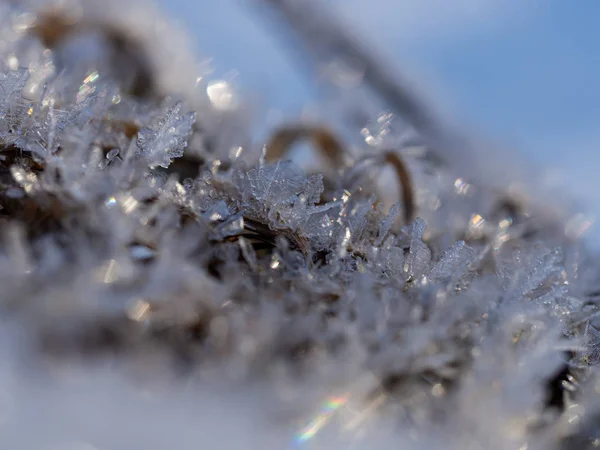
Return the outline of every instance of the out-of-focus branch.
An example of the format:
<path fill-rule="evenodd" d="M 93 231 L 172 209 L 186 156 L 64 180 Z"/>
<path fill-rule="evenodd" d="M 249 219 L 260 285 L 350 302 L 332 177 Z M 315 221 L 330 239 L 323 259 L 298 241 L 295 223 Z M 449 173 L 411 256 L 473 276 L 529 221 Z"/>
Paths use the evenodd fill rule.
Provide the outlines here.
<path fill-rule="evenodd" d="M 489 149 L 489 145 L 470 134 L 465 134 L 448 124 L 434 113 L 435 109 L 429 107 L 399 69 L 378 55 L 375 49 L 365 46 L 364 41 L 334 13 L 316 0 L 254 0 L 270 7 L 286 24 L 280 31 L 288 34 L 294 43 L 290 50 L 297 60 L 314 64 L 328 64 L 336 60 L 347 62 L 352 67 L 359 67 L 362 72 L 364 86 L 376 95 L 393 112 L 414 128 L 420 139 L 429 149 L 429 156 L 473 180 L 483 181 L 500 189 L 506 188 L 505 171 L 511 171 L 513 181 L 526 181 L 520 167 L 522 163 L 510 157 L 512 153 L 504 149 L 496 151 Z"/>
<path fill-rule="evenodd" d="M 313 1 L 269 0 L 261 0 L 276 10 L 289 26 L 289 30 L 295 34 L 315 62 L 330 62 L 336 58 L 358 65 L 363 73 L 363 79 L 367 87 L 380 97 L 389 108 L 398 114 L 418 132 L 424 137 L 439 138 L 441 131 L 439 123 L 433 116 L 431 109 L 427 107 L 421 99 L 416 96 L 408 81 L 384 62 L 372 48 L 365 48 L 360 39 L 350 35 L 339 19 L 324 7 Z"/>

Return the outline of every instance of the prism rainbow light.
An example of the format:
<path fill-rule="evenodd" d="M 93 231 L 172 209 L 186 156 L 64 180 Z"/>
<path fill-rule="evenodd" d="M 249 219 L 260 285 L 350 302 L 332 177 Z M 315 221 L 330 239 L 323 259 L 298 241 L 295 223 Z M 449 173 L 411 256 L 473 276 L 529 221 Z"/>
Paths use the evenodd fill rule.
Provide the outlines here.
<path fill-rule="evenodd" d="M 320 411 L 316 415 L 307 425 L 296 433 L 294 440 L 295 444 L 299 445 L 313 438 L 321 429 L 327 425 L 337 411 L 348 402 L 348 396 L 343 396 L 329 397 L 323 404 Z"/>

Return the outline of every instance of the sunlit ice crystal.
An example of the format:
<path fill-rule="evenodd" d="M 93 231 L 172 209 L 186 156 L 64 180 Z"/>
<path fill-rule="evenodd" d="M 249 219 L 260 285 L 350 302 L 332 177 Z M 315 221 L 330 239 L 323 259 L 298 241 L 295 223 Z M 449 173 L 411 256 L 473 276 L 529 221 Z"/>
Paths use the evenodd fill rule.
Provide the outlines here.
<path fill-rule="evenodd" d="M 18 70 L 10 71 L 0 74 L 0 131 L 2 139 L 6 142 L 11 143 L 17 140 L 21 129 L 21 125 L 29 112 L 30 104 L 23 96 L 23 90 L 29 78 L 29 72 L 23 68 Z"/>
<path fill-rule="evenodd" d="M 230 236 L 234 236 L 239 235 L 243 232 L 244 228 L 244 221 L 243 217 L 239 214 L 229 218 L 215 227 L 215 232 L 220 238 L 224 238 Z"/>
<path fill-rule="evenodd" d="M 296 229 L 309 220 L 311 213 L 317 213 L 312 208 L 320 198 L 323 187 L 321 175 L 306 176 L 300 168 L 290 161 L 268 165 L 261 165 L 246 172 L 236 172 L 235 181 L 242 200 L 242 205 L 253 217 L 267 222 L 273 229 Z"/>
<path fill-rule="evenodd" d="M 158 122 L 155 126 L 142 129 L 138 134 L 137 143 L 139 149 L 141 153 L 149 162 L 151 166 L 155 166 L 168 167 L 172 160 L 182 156 L 188 140 L 193 125 L 196 119 L 196 114 L 192 112 L 180 114 L 183 106 L 181 102 L 176 102 L 174 106 L 169 107 L 162 118 Z"/>
<path fill-rule="evenodd" d="M 449 281 L 458 278 L 468 270 L 468 266 L 475 260 L 476 252 L 475 250 L 466 245 L 464 241 L 459 241 L 443 253 L 439 261 L 434 266 L 428 275 L 428 278 L 433 281 Z"/>
<path fill-rule="evenodd" d="M 426 227 L 426 223 L 421 219 L 417 218 L 411 227 L 408 254 L 404 263 L 404 270 L 409 279 L 415 280 L 422 275 L 429 265 L 431 257 L 431 252 L 427 246 L 422 240 L 422 237 Z"/>
<path fill-rule="evenodd" d="M 275 203 L 306 191 L 307 195 L 307 202 L 314 203 L 322 191 L 322 186 L 317 181 L 313 181 L 304 174 L 299 167 L 290 161 L 284 161 L 274 164 L 264 165 L 251 169 L 240 178 L 239 185 L 245 198 L 249 200 L 273 202 Z M 318 181 L 321 177 L 316 177 Z"/>
<path fill-rule="evenodd" d="M 394 204 L 390 209 L 389 213 L 381 223 L 378 233 L 378 238 L 376 244 L 381 245 L 391 229 L 398 217 L 400 212 L 400 204 Z"/>

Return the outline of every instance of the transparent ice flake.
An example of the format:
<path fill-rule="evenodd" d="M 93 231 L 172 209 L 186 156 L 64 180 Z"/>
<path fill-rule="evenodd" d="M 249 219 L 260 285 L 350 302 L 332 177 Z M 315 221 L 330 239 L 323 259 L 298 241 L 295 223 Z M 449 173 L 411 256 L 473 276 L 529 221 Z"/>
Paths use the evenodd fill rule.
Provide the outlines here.
<path fill-rule="evenodd" d="M 25 120 L 30 109 L 31 103 L 22 97 L 22 92 L 29 77 L 29 71 L 22 69 L 14 71 L 9 71 L 5 73 L 0 73 L 0 139 L 10 144 L 16 141 L 20 133 L 21 124 Z"/>
<path fill-rule="evenodd" d="M 253 248 L 251 244 L 248 240 L 243 237 L 238 238 L 238 243 L 240 247 L 241 252 L 244 258 L 248 264 L 251 268 L 251 269 L 256 270 L 258 266 L 258 259 L 256 253 Z"/>
<path fill-rule="evenodd" d="M 396 220 L 400 212 L 401 207 L 400 203 L 395 203 L 390 209 L 388 214 L 381 223 L 378 232 L 378 237 L 375 243 L 377 246 L 381 245 L 384 240 L 387 236 L 392 227 Z"/>
<path fill-rule="evenodd" d="M 600 361 L 600 331 L 593 326 L 588 323 L 585 330 L 586 348 L 583 355 L 583 358 L 586 363 L 590 365 L 597 365 Z"/>
<path fill-rule="evenodd" d="M 404 263 L 404 272 L 407 274 L 408 278 L 414 280 L 423 275 L 428 266 L 431 259 L 431 252 L 427 245 L 421 240 L 426 227 L 426 224 L 423 219 L 417 218 L 412 224 L 409 243 L 409 250 Z"/>
<path fill-rule="evenodd" d="M 438 282 L 448 282 L 454 279 L 459 278 L 463 275 L 468 268 L 469 264 L 475 259 L 477 252 L 463 241 L 458 241 L 450 248 L 445 251 L 438 262 L 433 267 L 428 276 L 431 281 Z"/>
<path fill-rule="evenodd" d="M 280 230 L 287 229 L 296 231 L 304 227 L 312 214 L 322 211 L 313 205 L 319 200 L 323 188 L 321 175 L 307 177 L 300 168 L 290 161 L 280 161 L 272 165 L 262 164 L 245 172 L 237 171 L 234 177 L 234 182 L 241 196 L 242 206 L 249 216 L 266 224 L 273 230 Z M 328 206 L 322 210 L 326 210 L 333 206 Z"/>
<path fill-rule="evenodd" d="M 547 284 L 554 284 L 560 276 L 563 270 L 562 262 L 563 260 L 562 253 L 559 248 L 551 249 L 540 248 L 540 250 L 534 249 L 532 253 L 531 261 L 529 265 L 529 270 L 525 272 L 525 276 L 520 288 L 520 292 L 524 295 L 542 287 Z"/>
<path fill-rule="evenodd" d="M 177 102 L 174 106 L 170 107 L 156 126 L 144 128 L 138 132 L 137 145 L 140 153 L 144 155 L 151 167 L 159 166 L 167 168 L 173 159 L 181 157 L 188 142 L 192 127 L 196 120 L 196 113 L 181 113 L 182 109 L 182 102 Z"/>
<path fill-rule="evenodd" d="M 238 214 L 231 217 L 222 223 L 215 227 L 215 233 L 220 240 L 227 237 L 240 235 L 244 229 L 244 218 L 242 214 Z"/>
<path fill-rule="evenodd" d="M 264 165 L 251 169 L 246 173 L 247 187 L 249 191 L 244 193 L 255 200 L 273 204 L 274 203 L 279 203 L 302 192 L 306 182 L 306 178 L 298 166 L 288 161 L 283 162 L 278 162 L 273 165 Z"/>
<path fill-rule="evenodd" d="M 225 220 L 230 217 L 231 213 L 229 210 L 227 203 L 223 200 L 219 200 L 212 205 L 208 210 L 204 212 L 203 216 L 211 222 L 221 222 Z"/>
<path fill-rule="evenodd" d="M 327 213 L 312 214 L 302 229 L 304 233 L 311 241 L 313 248 L 318 251 L 331 248 L 335 242 L 335 233 L 337 229 L 336 222 L 332 220 Z"/>

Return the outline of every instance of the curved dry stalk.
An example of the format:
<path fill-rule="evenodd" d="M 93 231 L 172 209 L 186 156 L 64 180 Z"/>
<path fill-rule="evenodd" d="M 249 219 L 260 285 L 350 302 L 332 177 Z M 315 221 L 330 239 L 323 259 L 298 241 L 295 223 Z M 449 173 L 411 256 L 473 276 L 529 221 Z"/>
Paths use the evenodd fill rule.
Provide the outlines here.
<path fill-rule="evenodd" d="M 435 141 L 444 141 L 447 133 L 432 110 L 415 91 L 411 83 L 372 48 L 365 46 L 361 39 L 357 37 L 354 29 L 348 26 L 336 15 L 320 2 L 311 1 L 269 0 L 261 1 L 271 6 L 288 25 L 280 29 L 296 37 L 294 48 L 290 48 L 290 54 L 297 53 L 300 48 L 310 57 L 301 59 L 313 65 L 330 62 L 335 59 L 352 62 L 362 69 L 364 82 L 381 100 L 413 126 L 420 134 Z"/>
<path fill-rule="evenodd" d="M 413 182 L 411 174 L 401 156 L 396 152 L 392 150 L 386 150 L 381 153 L 367 156 L 357 162 L 346 175 L 344 185 L 350 190 L 349 184 L 355 184 L 360 180 L 361 174 L 367 170 L 375 168 L 381 169 L 382 166 L 389 165 L 394 170 L 400 189 L 400 199 L 403 205 L 404 215 L 403 219 L 405 224 L 410 223 L 415 217 L 417 208 Z"/>
<path fill-rule="evenodd" d="M 90 20 L 81 20 L 74 16 L 70 17 L 67 11 L 50 10 L 42 14 L 39 20 L 30 30 L 31 34 L 37 36 L 47 48 L 54 49 L 64 40 L 74 36 L 83 31 L 98 32 L 106 38 L 113 51 L 113 57 L 117 66 L 126 61 L 136 69 L 128 92 L 133 96 L 140 98 L 147 98 L 156 94 L 156 88 L 155 77 L 149 59 L 147 50 L 139 40 L 125 29 L 106 22 Z"/>
<path fill-rule="evenodd" d="M 303 140 L 311 140 L 319 151 L 333 168 L 338 168 L 344 165 L 345 150 L 340 141 L 325 127 L 302 125 L 293 125 L 291 126 L 282 127 L 275 131 L 266 147 L 265 159 L 269 162 L 274 162 L 282 158 L 296 142 Z"/>
<path fill-rule="evenodd" d="M 311 140 L 333 169 L 344 166 L 345 149 L 338 139 L 325 127 L 302 125 L 293 125 L 279 128 L 271 137 L 266 147 L 265 160 L 271 163 L 278 161 L 286 154 L 295 143 L 302 140 Z M 404 217 L 405 223 L 411 222 L 416 212 L 416 205 L 413 184 L 411 175 L 403 160 L 397 152 L 387 149 L 381 156 L 381 162 L 391 166 L 394 170 L 401 189 L 401 195 L 404 208 Z"/>
<path fill-rule="evenodd" d="M 401 193 L 403 205 L 405 223 L 410 223 L 414 218 L 416 211 L 416 203 L 415 196 L 411 174 L 399 154 L 391 150 L 385 152 L 383 155 L 383 162 L 393 168 L 401 188 Z"/>

